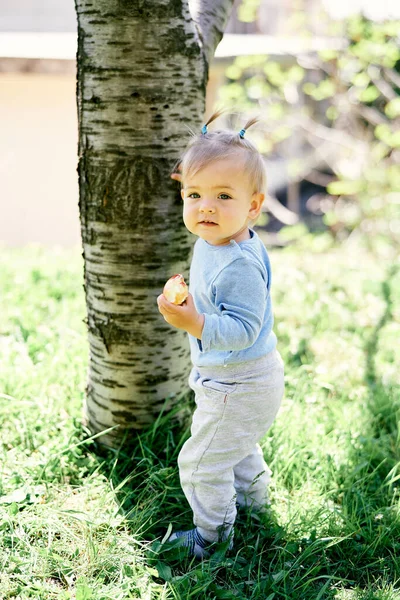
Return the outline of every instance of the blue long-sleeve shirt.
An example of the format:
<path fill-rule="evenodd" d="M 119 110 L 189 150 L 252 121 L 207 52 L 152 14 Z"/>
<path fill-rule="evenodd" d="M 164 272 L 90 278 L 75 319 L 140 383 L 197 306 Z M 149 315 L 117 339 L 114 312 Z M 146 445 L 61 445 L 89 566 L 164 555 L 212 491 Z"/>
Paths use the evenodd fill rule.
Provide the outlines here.
<path fill-rule="evenodd" d="M 260 358 L 275 348 L 277 340 L 273 330 L 273 318 L 270 294 L 271 282 L 271 268 L 267 251 L 256 233 L 250 229 L 251 239 L 238 243 L 232 240 L 228 245 L 218 246 L 212 245 L 200 238 L 195 243 L 190 272 L 190 289 L 197 311 L 206 315 L 201 340 L 189 335 L 192 363 L 196 366 L 212 366 L 239 363 Z"/>

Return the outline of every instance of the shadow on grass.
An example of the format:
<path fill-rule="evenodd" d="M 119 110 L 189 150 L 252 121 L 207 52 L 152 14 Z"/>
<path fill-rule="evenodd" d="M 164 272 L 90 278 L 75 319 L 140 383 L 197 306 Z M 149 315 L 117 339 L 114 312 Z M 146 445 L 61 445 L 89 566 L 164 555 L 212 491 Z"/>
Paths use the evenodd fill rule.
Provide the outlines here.
<path fill-rule="evenodd" d="M 155 568 L 154 580 L 159 583 L 168 582 L 172 598 L 180 599 L 193 598 L 301 599 L 308 600 L 337 598 L 337 589 L 353 590 L 352 600 L 392 600 L 396 597 L 385 591 L 385 586 L 396 586 L 400 578 L 400 525 L 398 509 L 398 468 L 397 421 L 393 413 L 400 411 L 399 397 L 394 398 L 395 390 L 376 384 L 373 403 L 369 405 L 371 429 L 355 441 L 345 463 L 335 474 L 334 489 L 330 495 L 333 506 L 321 533 L 317 524 L 307 535 L 298 536 L 280 525 L 273 509 L 258 521 L 245 513 L 239 513 L 236 525 L 235 549 L 226 556 L 223 551 L 202 563 L 182 557 L 178 551 L 161 544 L 170 523 L 183 528 L 192 527 L 191 513 L 180 487 L 176 461 L 180 448 L 188 434 L 168 416 L 161 417 L 154 428 L 135 437 L 130 446 L 100 454 L 102 458 L 101 470 L 111 483 L 130 528 L 136 537 L 150 543 L 147 554 L 148 566 Z"/>
<path fill-rule="evenodd" d="M 336 597 L 337 587 L 356 590 L 352 598 L 374 600 L 392 598 L 379 589 L 381 583 L 395 584 L 400 575 L 400 570 L 396 556 L 400 550 L 400 525 L 393 501 L 393 485 L 389 476 L 387 439 L 367 438 L 356 446 L 345 467 L 337 475 L 337 487 L 328 535 L 312 528 L 308 536 L 298 537 L 280 525 L 273 510 L 259 520 L 242 511 L 238 516 L 234 551 L 226 555 L 223 550 L 202 563 L 181 556 L 180 551 L 161 544 L 170 523 L 186 529 L 192 526 L 191 513 L 180 487 L 176 463 L 179 451 L 188 434 L 170 415 L 163 415 L 152 429 L 136 435 L 129 445 L 114 451 L 99 452 L 103 459 L 101 470 L 111 483 L 132 532 L 150 544 L 147 555 L 148 565 L 156 570 L 155 582 L 168 581 L 173 598 L 184 599 L 188 598 L 309 599 L 328 599 Z M 372 591 L 375 582 L 378 589 Z"/>
<path fill-rule="evenodd" d="M 375 363 L 378 347 L 380 334 L 385 325 L 393 318 L 393 299 L 392 284 L 399 270 L 398 265 L 392 265 L 388 271 L 387 279 L 382 284 L 382 296 L 385 303 L 385 308 L 382 315 L 365 344 L 366 357 L 365 380 L 370 388 L 372 399 L 374 394 L 374 389 L 378 382 Z"/>
<path fill-rule="evenodd" d="M 327 554 L 332 565 L 336 564 L 336 574 L 362 588 L 374 582 L 382 586 L 383 582 L 391 586 L 397 586 L 400 579 L 400 528 L 399 508 L 400 456 L 399 441 L 400 397 L 400 386 L 393 383 L 385 383 L 378 378 L 376 361 L 381 331 L 391 319 L 393 306 L 391 284 L 399 268 L 391 268 L 382 286 L 382 296 L 385 302 L 384 312 L 367 340 L 365 347 L 365 372 L 364 379 L 369 392 L 365 408 L 368 413 L 368 429 L 354 439 L 345 464 L 338 469 L 336 477 L 337 491 L 331 497 L 340 510 L 340 524 L 332 528 L 333 535 L 343 535 L 343 541 L 333 546 Z M 383 591 L 374 595 L 369 589 L 362 598 L 398 598 Z"/>
<path fill-rule="evenodd" d="M 334 593 L 328 589 L 332 581 L 323 554 L 324 542 L 311 535 L 310 539 L 293 540 L 279 524 L 273 511 L 257 518 L 244 511 L 238 513 L 235 532 L 235 549 L 227 554 L 222 544 L 210 559 L 201 562 L 187 557 L 182 549 L 161 543 L 167 532 L 170 524 L 183 529 L 192 528 L 192 515 L 180 486 L 176 463 L 179 450 L 189 434 L 188 427 L 182 435 L 182 428 L 167 415 L 160 418 L 157 425 L 147 432 L 142 432 L 129 446 L 125 445 L 117 451 L 100 451 L 104 458 L 101 469 L 112 483 L 122 510 L 132 531 L 150 543 L 147 553 L 148 564 L 158 573 L 154 580 L 159 583 L 168 581 L 173 598 L 186 599 L 192 597 L 197 599 L 208 598 L 311 598 L 334 598 Z"/>
<path fill-rule="evenodd" d="M 330 496 L 333 506 L 321 533 L 317 523 L 306 536 L 299 536 L 281 526 L 273 510 L 257 519 L 243 512 L 238 515 L 234 550 L 227 555 L 222 551 L 202 563 L 183 557 L 177 550 L 161 544 L 170 523 L 183 528 L 192 527 L 191 513 L 180 487 L 176 462 L 179 451 L 189 433 L 170 414 L 161 416 L 152 428 L 134 436 L 130 443 L 116 450 L 104 450 L 97 446 L 93 448 L 97 455 L 100 469 L 112 485 L 121 508 L 134 535 L 149 543 L 147 554 L 148 565 L 153 568 L 155 581 L 159 583 L 168 581 L 172 599 L 194 598 L 299 599 L 309 600 L 337 598 L 337 589 L 352 590 L 351 600 L 392 600 L 391 592 L 385 592 L 385 585 L 395 586 L 400 578 L 400 565 L 397 557 L 400 552 L 400 523 L 398 513 L 399 452 L 397 443 L 398 425 L 395 413 L 400 413 L 400 399 L 396 390 L 375 382 L 374 393 L 367 408 L 370 414 L 370 431 L 356 439 L 345 463 L 337 471 Z"/>
<path fill-rule="evenodd" d="M 148 563 L 157 573 L 155 582 L 168 581 L 173 598 L 184 599 L 188 598 L 309 599 L 328 599 L 337 597 L 337 588 L 355 591 L 352 598 L 373 600 L 393 598 L 380 588 L 384 584 L 395 585 L 400 576 L 400 567 L 396 557 L 400 550 L 400 525 L 393 497 L 395 472 L 389 468 L 393 461 L 388 458 L 388 436 L 383 439 L 366 437 L 357 444 L 345 467 L 337 473 L 337 488 L 333 498 L 335 503 L 327 533 L 320 534 L 317 527 L 306 536 L 298 537 L 280 525 L 273 510 L 257 519 L 244 512 L 239 513 L 236 525 L 235 549 L 227 555 L 222 551 L 202 563 L 183 557 L 179 550 L 161 544 L 170 523 L 186 529 L 192 526 L 191 513 L 180 487 L 176 461 L 180 448 L 188 435 L 169 415 L 161 417 L 153 428 L 136 436 L 130 445 L 115 451 L 100 452 L 104 459 L 100 468 L 112 484 L 123 512 L 133 533 L 144 540 L 152 543 L 147 554 Z"/>
<path fill-rule="evenodd" d="M 369 397 L 364 409 L 368 412 L 368 429 L 352 439 L 347 455 L 340 466 L 333 468 L 326 493 L 327 505 L 321 507 L 320 514 L 310 514 L 302 534 L 281 525 L 273 509 L 258 519 L 242 512 L 237 517 L 234 550 L 225 555 L 223 547 L 210 559 L 200 563 L 181 556 L 178 550 L 161 543 L 170 525 L 184 529 L 192 527 L 192 516 L 179 483 L 177 456 L 189 433 L 188 426 L 182 428 L 172 414 L 161 415 L 152 428 L 139 434 L 133 433 L 128 443 L 115 450 L 94 449 L 98 456 L 101 471 L 109 480 L 133 534 L 149 543 L 147 554 L 148 565 L 154 569 L 154 578 L 157 583 L 169 582 L 169 597 L 177 599 L 212 599 L 217 598 L 275 600 L 319 600 L 335 598 L 357 600 L 395 600 L 400 576 L 400 522 L 398 504 L 399 499 L 400 461 L 399 439 L 400 387 L 379 381 L 375 365 L 380 332 L 392 316 L 390 277 L 382 289 L 386 304 L 385 312 L 365 344 L 366 358 L 365 381 L 369 389 Z"/>

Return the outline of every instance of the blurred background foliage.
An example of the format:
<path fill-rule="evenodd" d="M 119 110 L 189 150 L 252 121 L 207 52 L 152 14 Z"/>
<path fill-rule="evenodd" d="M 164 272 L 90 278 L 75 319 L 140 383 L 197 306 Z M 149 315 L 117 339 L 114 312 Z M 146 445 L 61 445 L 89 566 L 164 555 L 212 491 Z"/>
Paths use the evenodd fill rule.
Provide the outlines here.
<path fill-rule="evenodd" d="M 400 243 L 400 29 L 400 20 L 374 21 L 358 14 L 342 20 L 333 20 L 321 12 L 318 18 L 325 19 L 323 26 L 327 40 L 337 40 L 324 50 L 293 53 L 291 57 L 256 55 L 236 57 L 226 70 L 226 84 L 220 89 L 219 102 L 240 112 L 260 115 L 262 123 L 251 134 L 270 166 L 269 159 L 278 158 L 285 160 L 288 192 L 285 204 L 301 217 L 294 224 L 281 228 L 279 235 L 284 244 L 304 237 L 311 223 L 318 223 L 325 240 L 323 246 L 355 236 L 367 244 L 369 248 L 392 257 L 398 254 Z M 316 185 L 320 191 L 307 200 L 306 212 L 320 219 L 302 219 L 299 197 L 290 200 L 290 188 L 306 181 Z M 290 15 L 292 31 L 298 36 L 310 39 L 312 33 L 306 28 L 307 13 L 299 10 Z M 249 23 L 256 19 L 260 0 L 243 0 L 237 11 L 239 19 Z M 264 215 L 258 225 L 267 226 L 268 218 Z"/>

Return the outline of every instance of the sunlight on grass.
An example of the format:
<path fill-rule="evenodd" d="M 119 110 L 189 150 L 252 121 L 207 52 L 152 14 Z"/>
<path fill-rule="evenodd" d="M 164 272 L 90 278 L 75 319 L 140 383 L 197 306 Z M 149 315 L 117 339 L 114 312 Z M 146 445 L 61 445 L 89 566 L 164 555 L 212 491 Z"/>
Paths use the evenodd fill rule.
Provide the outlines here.
<path fill-rule="evenodd" d="M 47 251 L 36 248 L 2 250 L 0 326 L 0 467 L 0 599 L 48 598 L 85 600 L 150 599 L 206 599 L 397 600 L 400 596 L 399 432 L 400 402 L 398 341 L 400 337 L 400 270 L 348 245 L 322 253 L 291 249 L 271 252 L 274 276 L 273 293 L 279 348 L 286 364 L 286 397 L 276 422 L 262 442 L 263 451 L 273 471 L 270 512 L 260 517 L 238 514 L 234 551 L 226 556 L 223 548 L 211 559 L 200 564 L 182 557 L 176 549 L 160 544 L 169 525 L 191 526 L 191 514 L 179 485 L 176 458 L 187 434 L 169 415 L 163 415 L 154 427 L 134 439 L 129 447 L 107 451 L 100 449 L 82 423 L 88 351 L 82 281 L 82 261 L 79 251 Z"/>

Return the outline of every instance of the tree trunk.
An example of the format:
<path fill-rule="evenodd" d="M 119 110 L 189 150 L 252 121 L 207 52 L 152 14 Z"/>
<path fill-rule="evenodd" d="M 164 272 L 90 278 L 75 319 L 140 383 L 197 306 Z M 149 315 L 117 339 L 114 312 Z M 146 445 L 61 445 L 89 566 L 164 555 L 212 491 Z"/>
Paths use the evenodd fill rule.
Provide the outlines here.
<path fill-rule="evenodd" d="M 193 241 L 183 225 L 181 201 L 177 184 L 169 178 L 172 168 L 187 142 L 189 130 L 199 131 L 203 114 L 209 61 L 220 38 L 233 0 L 198 3 L 190 9 L 185 0 L 75 0 L 78 20 L 77 85 L 79 128 L 79 174 L 80 208 L 88 330 L 90 350 L 86 408 L 89 426 L 94 433 L 118 426 L 100 440 L 111 445 L 130 429 L 139 429 L 151 423 L 168 398 L 171 407 L 185 389 L 189 365 L 189 355 L 186 334 L 166 324 L 157 309 L 156 299 L 168 277 L 176 273 L 188 274 L 189 258 Z"/>

